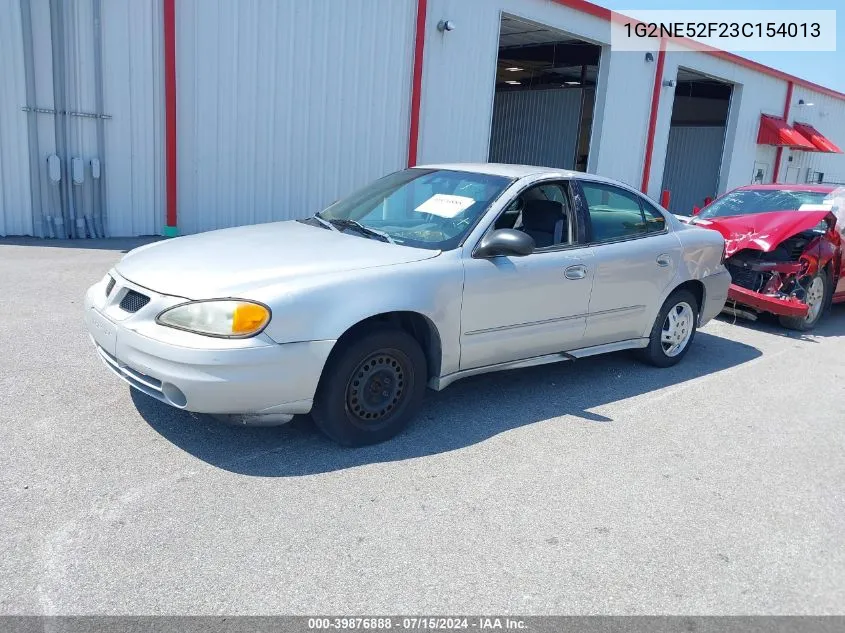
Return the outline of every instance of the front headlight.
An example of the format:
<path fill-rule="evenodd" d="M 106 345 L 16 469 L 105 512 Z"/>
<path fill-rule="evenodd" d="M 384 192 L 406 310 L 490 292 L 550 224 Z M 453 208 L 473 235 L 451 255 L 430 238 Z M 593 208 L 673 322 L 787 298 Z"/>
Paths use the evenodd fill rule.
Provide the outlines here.
<path fill-rule="evenodd" d="M 270 321 L 271 315 L 269 308 L 259 303 L 241 300 L 209 300 L 185 303 L 168 309 L 159 314 L 156 319 L 158 324 L 208 336 L 231 338 L 244 338 L 253 336 L 261 332 Z"/>

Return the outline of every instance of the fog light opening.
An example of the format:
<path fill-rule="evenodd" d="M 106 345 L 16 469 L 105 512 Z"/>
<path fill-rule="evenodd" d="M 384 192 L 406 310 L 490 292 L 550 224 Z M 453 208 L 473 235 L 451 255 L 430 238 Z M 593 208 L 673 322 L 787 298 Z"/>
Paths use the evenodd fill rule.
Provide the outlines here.
<path fill-rule="evenodd" d="M 165 397 L 171 405 L 182 408 L 187 405 L 187 399 L 183 392 L 174 385 L 170 383 L 164 383 L 162 386 L 162 391 Z"/>

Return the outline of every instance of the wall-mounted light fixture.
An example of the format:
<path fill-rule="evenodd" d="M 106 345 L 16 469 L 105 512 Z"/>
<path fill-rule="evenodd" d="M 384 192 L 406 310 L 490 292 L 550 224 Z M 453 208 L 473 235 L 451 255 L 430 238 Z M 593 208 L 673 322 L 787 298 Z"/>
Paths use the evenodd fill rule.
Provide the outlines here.
<path fill-rule="evenodd" d="M 805 106 L 810 107 L 816 105 L 813 103 L 809 102 L 805 102 L 805 100 L 801 99 L 800 98 L 797 104 L 799 106 Z"/>
<path fill-rule="evenodd" d="M 440 20 L 436 28 L 441 32 L 452 31 L 457 27 L 454 22 L 450 20 Z"/>
<path fill-rule="evenodd" d="M 676 85 L 676 80 L 674 79 L 664 79 L 662 83 L 663 87 L 670 87 L 674 88 Z"/>
<path fill-rule="evenodd" d="M 654 55 L 650 52 L 646 52 L 645 55 L 645 62 L 654 62 Z"/>

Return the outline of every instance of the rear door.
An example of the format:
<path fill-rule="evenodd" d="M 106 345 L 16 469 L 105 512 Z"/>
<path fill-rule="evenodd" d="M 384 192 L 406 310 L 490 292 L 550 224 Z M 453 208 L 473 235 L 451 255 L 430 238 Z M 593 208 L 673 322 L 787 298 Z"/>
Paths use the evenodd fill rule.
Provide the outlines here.
<path fill-rule="evenodd" d="M 681 245 L 676 236 L 668 230 L 666 220 L 662 213 L 643 197 L 629 190 L 602 182 L 580 180 L 576 203 L 584 206 L 589 223 L 587 240 L 594 252 L 595 273 L 583 344 L 588 347 L 641 337 L 648 331 L 659 308 L 662 296 L 676 274 L 681 260 Z"/>

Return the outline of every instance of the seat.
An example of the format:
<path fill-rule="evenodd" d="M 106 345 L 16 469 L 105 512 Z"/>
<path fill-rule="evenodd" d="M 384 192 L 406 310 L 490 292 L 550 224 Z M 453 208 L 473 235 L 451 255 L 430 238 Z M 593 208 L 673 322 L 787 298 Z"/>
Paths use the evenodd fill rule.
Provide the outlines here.
<path fill-rule="evenodd" d="M 526 200 L 522 213 L 522 225 L 521 230 L 531 236 L 534 240 L 537 248 L 541 248 L 563 243 L 569 243 L 569 224 L 564 214 L 564 206 L 559 202 L 548 200 Z"/>

